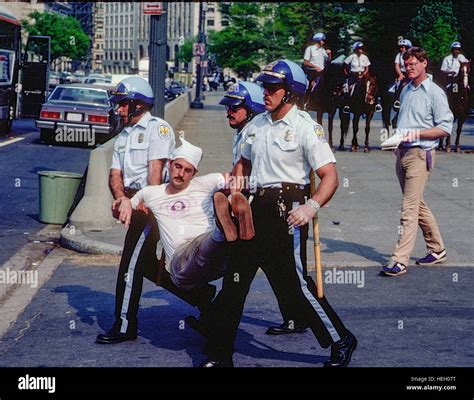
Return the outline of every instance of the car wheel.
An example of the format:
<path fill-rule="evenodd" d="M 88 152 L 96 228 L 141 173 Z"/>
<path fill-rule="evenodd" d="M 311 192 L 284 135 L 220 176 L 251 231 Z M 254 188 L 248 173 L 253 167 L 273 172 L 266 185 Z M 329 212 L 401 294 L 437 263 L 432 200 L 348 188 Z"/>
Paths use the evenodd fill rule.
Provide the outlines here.
<path fill-rule="evenodd" d="M 41 130 L 40 128 L 40 139 L 47 144 L 54 144 L 54 130 L 50 129 L 46 129 L 42 128 Z"/>

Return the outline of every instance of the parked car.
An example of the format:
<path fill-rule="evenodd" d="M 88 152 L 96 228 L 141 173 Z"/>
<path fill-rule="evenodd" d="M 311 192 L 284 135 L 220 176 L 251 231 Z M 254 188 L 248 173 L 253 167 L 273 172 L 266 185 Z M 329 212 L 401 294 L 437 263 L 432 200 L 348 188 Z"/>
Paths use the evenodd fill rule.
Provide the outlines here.
<path fill-rule="evenodd" d="M 99 77 L 93 77 L 87 76 L 89 77 L 84 78 L 82 82 L 82 83 L 87 84 L 108 84 L 112 82 L 111 79 L 104 77 L 105 78 Z"/>
<path fill-rule="evenodd" d="M 91 147 L 109 140 L 120 131 L 120 120 L 109 100 L 112 91 L 115 87 L 111 85 L 62 84 L 54 89 L 42 106 L 39 119 L 35 122 L 40 131 L 41 140 L 49 144 L 72 145 Z"/>
<path fill-rule="evenodd" d="M 55 87 L 61 83 L 61 77 L 60 73 L 54 71 L 50 71 L 49 74 L 49 88 L 50 90 L 55 88 Z"/>

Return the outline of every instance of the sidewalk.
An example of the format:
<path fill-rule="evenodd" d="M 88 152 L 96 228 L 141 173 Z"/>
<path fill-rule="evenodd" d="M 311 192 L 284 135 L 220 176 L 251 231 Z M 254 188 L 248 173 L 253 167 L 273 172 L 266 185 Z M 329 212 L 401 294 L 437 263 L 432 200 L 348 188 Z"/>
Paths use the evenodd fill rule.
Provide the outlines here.
<path fill-rule="evenodd" d="M 402 196 L 394 169 L 395 158 L 392 152 L 383 152 L 378 149 L 381 123 L 378 119 L 372 122 L 370 137 L 372 152 L 368 154 L 336 151 L 337 166 L 340 182 L 339 188 L 329 205 L 320 211 L 320 230 L 323 267 L 355 267 L 380 266 L 389 259 L 397 238 Z M 425 198 L 436 216 L 448 250 L 448 266 L 472 266 L 474 258 L 472 242 L 472 227 L 474 223 L 474 215 L 471 202 L 474 197 L 472 154 L 438 153 L 434 171 L 425 191 Z M 190 109 L 188 114 L 175 131 L 177 136 L 181 130 L 190 142 L 203 148 L 204 153 L 199 174 L 230 171 L 233 131 L 228 125 L 224 107 L 217 104 L 225 92 L 205 92 L 204 110 Z M 126 229 L 118 222 L 116 227 L 102 231 L 76 232 L 71 239 L 75 250 L 89 253 L 121 254 Z M 466 123 L 462 141 L 467 145 L 474 144 L 474 126 Z M 413 255 L 412 262 L 425 255 L 426 250 L 420 233 Z M 335 121 L 334 143 L 338 143 L 340 138 L 339 123 Z M 310 262 L 314 263 L 313 244 L 311 236 L 308 244 Z M 359 143 L 363 136 L 363 123 L 362 119 L 359 134 Z M 353 133 L 345 140 L 347 148 Z"/>

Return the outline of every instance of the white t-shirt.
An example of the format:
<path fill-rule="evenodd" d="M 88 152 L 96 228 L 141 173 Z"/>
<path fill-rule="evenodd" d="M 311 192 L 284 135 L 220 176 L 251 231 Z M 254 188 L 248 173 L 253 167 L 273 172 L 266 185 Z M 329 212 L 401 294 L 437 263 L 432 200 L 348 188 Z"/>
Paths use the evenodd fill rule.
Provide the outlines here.
<path fill-rule="evenodd" d="M 132 206 L 135 209 L 140 201 L 144 202 L 146 206 L 152 211 L 158 223 L 160 235 L 168 266 L 176 249 L 192 240 L 198 236 L 213 229 L 214 225 L 213 193 L 225 186 L 224 176 L 218 172 L 193 178 L 186 189 L 176 194 L 168 194 L 166 190 L 167 184 L 148 186 L 137 192 L 131 200 Z"/>
<path fill-rule="evenodd" d="M 371 63 L 369 59 L 365 54 L 361 54 L 360 57 L 356 54 L 354 53 L 347 57 L 344 61 L 345 64 L 350 65 L 350 71 L 355 73 L 359 72 L 363 72 L 365 68 L 371 65 Z"/>
<path fill-rule="evenodd" d="M 328 59 L 328 55 L 324 48 L 320 47 L 318 47 L 315 45 L 311 45 L 306 48 L 304 55 L 304 60 L 306 60 L 320 68 L 323 69 L 325 68 L 325 63 L 326 63 Z"/>

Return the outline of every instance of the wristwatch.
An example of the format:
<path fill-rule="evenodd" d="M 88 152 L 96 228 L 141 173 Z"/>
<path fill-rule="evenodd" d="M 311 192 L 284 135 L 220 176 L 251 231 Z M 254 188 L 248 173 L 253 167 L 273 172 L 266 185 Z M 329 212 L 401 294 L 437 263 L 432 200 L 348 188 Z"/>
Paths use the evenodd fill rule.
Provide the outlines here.
<path fill-rule="evenodd" d="M 320 204 L 316 201 L 310 198 L 306 202 L 306 204 L 308 204 L 315 209 L 316 213 L 320 208 Z"/>

